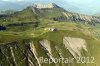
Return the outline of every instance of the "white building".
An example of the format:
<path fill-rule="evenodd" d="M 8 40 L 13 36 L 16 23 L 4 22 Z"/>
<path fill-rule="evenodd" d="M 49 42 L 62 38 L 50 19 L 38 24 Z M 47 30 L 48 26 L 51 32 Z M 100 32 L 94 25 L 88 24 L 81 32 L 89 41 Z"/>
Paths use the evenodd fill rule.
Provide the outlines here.
<path fill-rule="evenodd" d="M 52 31 L 56 31 L 56 28 L 45 28 L 45 30 Z"/>

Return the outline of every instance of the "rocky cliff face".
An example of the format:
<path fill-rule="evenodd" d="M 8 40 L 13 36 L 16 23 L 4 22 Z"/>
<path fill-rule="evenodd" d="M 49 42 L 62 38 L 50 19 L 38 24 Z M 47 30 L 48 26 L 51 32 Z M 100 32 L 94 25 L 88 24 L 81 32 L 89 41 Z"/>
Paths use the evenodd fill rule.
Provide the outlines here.
<path fill-rule="evenodd" d="M 33 4 L 33 6 L 31 7 L 40 9 L 51 8 L 58 8 L 60 6 L 58 6 L 54 3 L 51 3 L 47 4 Z"/>
<path fill-rule="evenodd" d="M 100 17 L 93 16 L 81 15 L 83 14 L 70 13 L 62 12 L 62 14 L 66 16 L 69 21 L 70 19 L 74 21 L 78 21 L 79 23 L 79 21 L 83 22 L 87 22 L 91 24 L 94 23 L 100 23 Z"/>
<path fill-rule="evenodd" d="M 32 6 L 31 8 L 32 8 L 33 12 L 34 13 L 42 17 L 46 17 L 47 18 L 55 20 L 55 21 L 75 21 L 75 22 L 83 22 L 83 23 L 91 24 L 91 25 L 94 25 L 95 23 L 100 23 L 100 17 L 96 17 L 96 16 L 88 16 L 88 15 L 84 15 L 85 14 L 71 13 L 71 12 L 69 12 L 58 6 L 58 5 L 55 4 L 53 5 L 55 8 L 43 8 L 41 7 L 41 9 L 40 8 L 37 8 Z M 51 17 L 50 15 L 52 15 Z M 49 17 L 50 16 L 50 18 Z M 48 16 L 48 17 L 47 16 Z"/>

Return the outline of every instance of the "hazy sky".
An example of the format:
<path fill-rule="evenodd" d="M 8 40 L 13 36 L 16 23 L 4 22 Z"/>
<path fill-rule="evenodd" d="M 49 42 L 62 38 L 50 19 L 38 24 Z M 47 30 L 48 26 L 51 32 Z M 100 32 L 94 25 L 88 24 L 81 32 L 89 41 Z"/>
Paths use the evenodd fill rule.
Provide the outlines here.
<path fill-rule="evenodd" d="M 69 6 L 71 5 L 71 6 L 74 6 L 74 7 L 71 7 L 71 9 L 76 9 L 76 11 L 79 11 L 80 13 L 85 13 L 86 12 L 88 14 L 88 13 L 94 14 L 94 13 L 100 13 L 100 0 L 1 0 L 1 1 L 9 1 L 9 2 L 19 2 L 19 1 L 26 1 L 26 2 L 28 1 L 28 2 L 32 2 L 32 1 L 38 1 L 38 2 L 41 1 L 41 2 L 54 2 L 54 3 L 57 3 L 63 6 L 63 7 L 68 9 L 68 7 L 69 7 L 70 10 L 70 7 Z M 67 4 L 69 4 L 69 6 L 67 7 Z M 73 8 L 76 7 L 76 8 Z"/>

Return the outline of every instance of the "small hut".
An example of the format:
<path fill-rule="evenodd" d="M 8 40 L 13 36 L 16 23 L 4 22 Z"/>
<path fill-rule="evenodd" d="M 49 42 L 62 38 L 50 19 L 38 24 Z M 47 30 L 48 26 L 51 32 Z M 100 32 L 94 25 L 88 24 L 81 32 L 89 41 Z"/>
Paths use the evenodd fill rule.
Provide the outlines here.
<path fill-rule="evenodd" d="M 45 28 L 45 30 L 52 31 L 56 31 L 56 28 Z"/>

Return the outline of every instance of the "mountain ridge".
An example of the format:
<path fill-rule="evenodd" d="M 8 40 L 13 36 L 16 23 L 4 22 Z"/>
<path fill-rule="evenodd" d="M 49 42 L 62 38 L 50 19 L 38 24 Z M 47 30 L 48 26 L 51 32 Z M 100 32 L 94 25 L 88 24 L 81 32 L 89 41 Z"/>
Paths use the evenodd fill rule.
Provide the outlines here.
<path fill-rule="evenodd" d="M 58 19 L 59 22 L 59 19 L 63 18 L 63 16 L 66 16 L 66 19 L 70 21 L 81 21 L 81 22 L 87 22 L 87 23 L 91 23 L 92 24 L 92 23 L 100 23 L 100 17 L 97 17 L 97 16 L 88 16 L 88 15 L 84 15 L 84 14 L 73 13 L 65 10 L 65 9 L 62 8 L 62 7 L 59 7 L 58 5 L 55 4 L 56 6 L 58 6 L 57 8 L 54 8 L 52 7 L 52 8 L 49 8 L 47 10 L 49 10 L 53 8 L 53 9 L 58 9 L 61 14 L 63 15 L 63 16 L 60 15 L 58 17 L 52 18 L 56 20 Z M 35 9 L 35 7 L 32 7 L 32 9 L 35 14 L 37 12 L 39 14 L 40 12 L 46 11 L 46 8 L 43 9 L 43 8 L 40 9 L 38 8 Z M 50 12 L 48 12 L 49 14 Z M 35 10 L 37 10 L 35 11 Z M 52 11 L 52 10 L 51 10 Z M 53 13 L 53 12 L 52 12 Z"/>
<path fill-rule="evenodd" d="M 15 12 L 12 14 L 10 14 L 0 15 L 0 28 L 7 28 L 4 30 L 0 29 L 0 66 L 67 66 L 100 66 L 100 59 L 99 61 L 100 55 L 100 32 L 95 28 L 95 24 L 98 24 L 99 26 L 99 21 L 100 17 L 88 16 L 70 12 L 60 7 L 52 8 L 52 4 L 48 9 L 48 5 L 47 5 L 40 8 L 39 8 L 31 6 L 27 7 L 23 10 L 21 11 Z M 86 62 L 89 60 L 84 61 L 82 60 L 81 62 L 81 59 L 79 64 L 77 61 L 77 57 L 81 58 L 90 59 L 91 59 L 92 57 L 93 61 L 89 61 L 90 63 Z M 50 59 L 51 63 L 43 61 L 44 62 L 42 62 L 38 60 L 42 58 L 41 57 L 45 59 Z M 65 62 L 65 63 L 60 62 L 56 63 L 55 59 L 65 59 L 66 61 Z M 72 63 L 67 62 L 66 58 L 70 58 L 69 57 L 74 59 L 72 62 Z M 55 30 L 52 30 L 53 29 Z"/>
<path fill-rule="evenodd" d="M 90 16 L 82 14 L 74 13 L 67 11 L 61 7 L 60 7 L 57 5 L 53 3 L 54 4 L 50 3 L 52 4 L 43 4 L 45 5 L 41 4 L 39 4 L 35 5 L 37 4 L 28 7 L 25 9 L 21 11 L 16 12 L 13 14 L 11 15 L 14 16 L 9 18 L 15 18 L 17 17 L 13 15 L 16 15 L 14 14 L 19 15 L 19 19 L 18 17 L 17 20 L 18 22 L 22 17 L 24 20 L 27 16 L 27 18 L 32 16 L 32 14 L 34 14 L 33 18 L 35 16 L 39 18 L 44 18 L 45 19 L 46 18 L 50 20 L 50 19 L 56 21 L 72 21 L 85 23 L 93 25 L 95 25 L 95 23 L 100 23 L 100 17 L 94 16 Z M 21 12 L 24 12 L 29 13 L 29 11 L 31 15 L 27 15 Z M 22 16 L 20 19 L 20 14 L 20 13 L 22 13 L 21 17 Z M 11 19 L 7 19 L 7 21 L 9 20 Z M 23 17 L 24 14 L 25 17 Z M 1 21 L 3 20 L 1 19 L 0 19 Z M 12 22 L 12 19 L 11 20 Z"/>
<path fill-rule="evenodd" d="M 17 10 L 21 10 L 25 8 L 25 7 L 33 4 L 34 3 L 52 3 L 54 2 L 52 1 L 47 1 L 45 0 L 45 2 L 43 1 L 38 0 L 40 1 L 30 1 L 32 2 L 27 1 L 23 2 L 25 1 L 12 2 L 8 1 L 0 1 L 0 4 L 3 6 L 0 6 L 0 10 L 4 10 L 2 11 L 12 9 Z M 96 12 L 92 9 L 90 7 L 88 12 L 88 10 L 84 10 L 85 8 L 84 6 L 83 10 L 80 6 L 76 5 L 71 4 L 73 3 L 68 2 L 68 3 L 61 1 L 55 1 L 54 3 L 55 3 L 60 6 L 64 8 L 69 11 L 77 13 L 91 15 L 96 13 L 93 12 Z M 20 7 L 17 7 L 18 6 Z M 66 8 L 66 6 L 67 6 L 67 7 Z M 10 8 L 7 8 L 8 7 Z M 86 12 L 86 13 L 85 14 L 85 12 Z"/>

